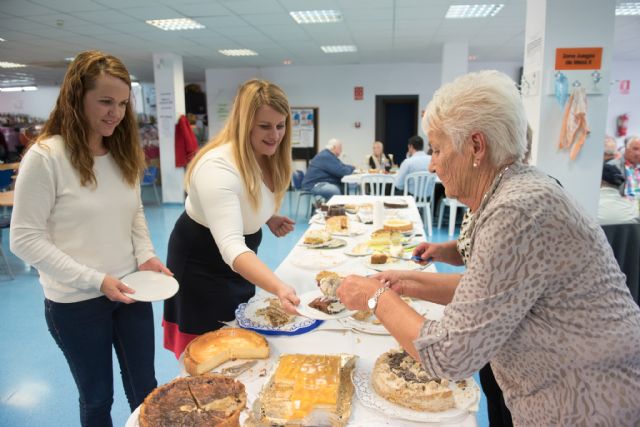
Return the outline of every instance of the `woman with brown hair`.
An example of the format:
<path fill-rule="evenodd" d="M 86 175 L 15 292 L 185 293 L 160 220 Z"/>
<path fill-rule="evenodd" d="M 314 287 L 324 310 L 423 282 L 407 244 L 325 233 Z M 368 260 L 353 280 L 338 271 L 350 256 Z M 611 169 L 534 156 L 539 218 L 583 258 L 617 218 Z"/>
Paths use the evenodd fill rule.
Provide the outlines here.
<path fill-rule="evenodd" d="M 291 180 L 291 119 L 288 101 L 284 92 L 275 84 L 262 80 L 249 80 L 239 87 L 230 116 L 223 129 L 197 154 L 188 167 L 185 181 L 188 194 L 185 204 L 185 211 L 176 223 L 169 240 L 167 265 L 174 271 L 181 286 L 177 294 L 164 303 L 164 346 L 179 357 L 188 343 L 199 335 L 224 326 L 220 321 L 234 320 L 237 305 L 249 300 L 255 293 L 255 285 L 278 296 L 284 309 L 293 314 L 299 301 L 294 289 L 278 278 L 256 255 L 261 239 L 261 227 L 266 223 L 273 234 L 280 237 L 292 231 L 294 222 L 287 217 L 276 215 Z"/>
<path fill-rule="evenodd" d="M 82 426 L 112 426 L 110 411 L 113 400 L 112 345 L 115 349 L 120 364 L 125 391 L 131 410 L 135 409 L 156 385 L 154 366 L 154 333 L 151 303 L 137 302 L 126 295 L 136 293 L 118 279 L 137 270 L 151 270 L 171 274 L 155 255 L 142 208 L 139 180 L 144 164 L 134 112 L 129 102 L 131 85 L 128 71 L 118 58 L 95 51 L 87 51 L 77 55 L 67 70 L 56 104 L 37 141 L 24 156 L 17 179 L 11 229 L 11 251 L 38 270 L 45 295 L 45 317 L 51 334 L 65 355 L 80 394 L 80 417 Z"/>

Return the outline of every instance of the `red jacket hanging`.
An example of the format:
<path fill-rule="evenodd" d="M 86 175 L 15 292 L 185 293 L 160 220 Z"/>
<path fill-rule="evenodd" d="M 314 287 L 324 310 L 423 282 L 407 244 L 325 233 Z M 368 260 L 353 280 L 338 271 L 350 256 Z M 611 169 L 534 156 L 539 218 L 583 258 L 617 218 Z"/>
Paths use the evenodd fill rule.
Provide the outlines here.
<path fill-rule="evenodd" d="M 198 146 L 197 140 L 188 120 L 185 115 L 181 115 L 175 128 L 175 159 L 176 167 L 184 167 L 193 158 L 199 147 Z"/>

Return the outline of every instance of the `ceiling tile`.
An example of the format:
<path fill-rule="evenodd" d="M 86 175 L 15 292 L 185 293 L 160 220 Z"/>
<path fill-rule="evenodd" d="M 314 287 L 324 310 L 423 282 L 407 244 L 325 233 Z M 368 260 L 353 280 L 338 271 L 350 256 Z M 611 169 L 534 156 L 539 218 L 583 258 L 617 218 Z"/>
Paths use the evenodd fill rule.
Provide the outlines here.
<path fill-rule="evenodd" d="M 78 12 L 74 12 L 72 15 L 85 20 L 102 25 L 106 25 L 116 23 L 121 23 L 134 22 L 137 20 L 132 17 L 115 10 L 108 10 L 106 11 Z"/>
<path fill-rule="evenodd" d="M 227 8 L 238 14 L 253 14 L 262 13 L 266 14 L 288 12 L 275 0 L 235 0 L 224 3 Z"/>
<path fill-rule="evenodd" d="M 24 17 L 51 14 L 56 13 L 56 10 L 51 8 L 40 5 L 27 0 L 2 0 L 0 3 L 0 12 L 2 15 L 19 16 Z"/>
<path fill-rule="evenodd" d="M 62 1 L 42 0 L 29 0 L 33 3 L 43 6 L 52 8 L 60 12 L 66 12 L 93 11 L 102 10 L 106 9 L 106 7 L 95 2 L 90 0 L 66 0 Z"/>
<path fill-rule="evenodd" d="M 125 8 L 119 9 L 121 13 L 128 15 L 137 19 L 138 20 L 167 19 L 185 18 L 185 16 L 179 13 L 173 9 L 169 7 L 163 6 L 154 6 L 153 8 L 145 7 Z"/>

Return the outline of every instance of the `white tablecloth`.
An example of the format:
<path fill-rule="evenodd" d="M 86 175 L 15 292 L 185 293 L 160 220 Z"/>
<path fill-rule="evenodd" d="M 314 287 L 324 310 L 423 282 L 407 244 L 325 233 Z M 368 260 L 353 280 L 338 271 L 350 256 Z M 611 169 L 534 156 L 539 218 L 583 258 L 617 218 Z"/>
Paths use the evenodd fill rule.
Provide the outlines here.
<path fill-rule="evenodd" d="M 338 353 L 343 352 L 358 355 L 362 361 L 372 365 L 379 355 L 388 350 L 399 346 L 394 337 L 367 334 L 346 330 L 325 330 L 341 326 L 336 320 L 327 321 L 317 330 L 295 337 L 268 337 L 270 344 L 278 353 Z M 315 250 L 296 251 L 296 247 L 274 272 L 287 283 L 295 287 L 299 294 L 316 289 L 315 278 L 318 269 L 308 269 L 297 267 L 292 261 L 292 257 L 307 253 L 312 258 Z M 354 404 L 349 426 L 418 426 L 423 424 L 395 419 L 389 419 L 377 411 L 364 407 L 354 395 Z M 408 209 L 391 209 L 390 214 L 403 216 L 416 223 L 416 229 L 424 232 L 420 215 L 416 207 L 413 197 L 394 196 L 393 199 L 403 198 L 409 205 Z M 345 262 L 331 270 L 342 272 L 351 272 L 361 274 L 371 274 L 375 272 L 367 269 L 362 262 L 362 257 L 349 257 L 345 255 Z M 371 203 L 385 198 L 370 196 L 350 196 L 334 196 L 327 204 L 350 204 Z M 439 318 L 442 314 L 443 306 L 426 302 L 420 302 L 431 318 Z M 348 242 L 347 249 L 360 242 L 368 240 L 373 227 L 369 228 L 363 235 L 352 237 L 342 237 Z M 477 425 L 475 414 L 470 414 L 462 421 L 451 425 L 471 427 Z M 319 228 L 323 226 L 311 223 L 310 228 Z M 344 252 L 344 248 L 330 250 Z M 431 272 L 436 270 L 431 266 Z"/>
<path fill-rule="evenodd" d="M 347 329 L 335 320 L 329 320 L 313 331 L 297 336 L 267 336 L 272 353 L 269 364 L 273 365 L 279 355 L 288 353 L 325 354 L 347 353 L 357 355 L 360 363 L 372 366 L 379 355 L 390 349 L 400 347 L 395 339 L 388 335 L 375 335 L 362 333 Z M 301 247 L 297 246 L 292 250 L 275 271 L 278 276 L 296 289 L 299 295 L 316 289 L 315 276 L 320 269 L 316 268 L 301 268 L 296 266 L 299 262 L 293 261 L 294 257 L 307 256 L 313 261 L 321 252 Z M 383 426 L 412 427 L 423 426 L 427 424 L 389 418 L 376 410 L 365 407 L 354 393 L 352 412 L 348 426 L 353 427 L 372 427 Z M 402 198 L 409 204 L 409 208 L 388 210 L 388 214 L 402 216 L 416 223 L 416 230 L 424 232 L 420 216 L 413 197 L 396 196 L 392 199 Z M 375 273 L 363 265 L 363 257 L 351 257 L 344 255 L 344 262 L 331 270 L 345 273 L 370 274 Z M 258 377 L 254 376 L 250 379 L 243 377 L 238 378 L 245 384 L 248 397 L 248 406 L 251 407 L 268 377 Z M 385 198 L 370 196 L 334 196 L 328 204 L 359 203 L 371 203 Z M 369 239 L 372 226 L 367 226 L 367 230 L 364 234 L 353 237 L 342 237 L 349 242 L 346 247 L 329 250 L 336 254 L 341 254 L 358 243 Z M 442 315 L 444 306 L 427 302 L 418 302 L 421 312 L 427 312 L 427 317 L 438 320 Z M 477 427 L 475 412 L 470 414 L 461 421 L 439 425 L 470 427 Z M 126 426 L 136 427 L 137 413 L 134 413 Z M 322 228 L 322 225 L 312 223 L 309 228 Z M 261 296 L 265 292 L 258 289 L 257 296 Z M 435 271 L 435 267 L 431 265 L 428 270 Z M 241 420 L 247 418 L 244 413 Z"/>

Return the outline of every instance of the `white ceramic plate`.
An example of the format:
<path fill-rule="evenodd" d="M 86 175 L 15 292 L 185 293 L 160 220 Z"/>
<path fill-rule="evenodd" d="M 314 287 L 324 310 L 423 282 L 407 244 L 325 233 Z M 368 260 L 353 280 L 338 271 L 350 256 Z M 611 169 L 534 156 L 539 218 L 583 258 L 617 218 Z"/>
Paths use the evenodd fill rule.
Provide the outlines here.
<path fill-rule="evenodd" d="M 224 370 L 247 363 L 256 362 L 247 369 L 243 371 L 238 375 L 230 375 L 234 378 L 244 383 L 256 381 L 266 373 L 270 371 L 273 366 L 274 362 L 278 360 L 279 354 L 275 348 L 271 345 L 269 347 L 269 357 L 262 359 L 237 359 L 229 360 L 212 369 L 209 373 L 214 373 L 223 375 L 227 375 Z M 184 365 L 184 351 L 178 360 L 179 372 L 180 372 L 179 377 L 185 377 L 190 376 Z"/>
<path fill-rule="evenodd" d="M 310 224 L 314 224 L 325 225 L 325 215 L 322 213 L 315 213 L 311 218 L 309 222 Z"/>
<path fill-rule="evenodd" d="M 121 281 L 136 291 L 134 294 L 125 294 L 131 298 L 140 301 L 160 301 L 171 297 L 177 293 L 179 285 L 176 279 L 171 276 L 166 275 L 162 273 L 151 271 L 138 271 L 122 277 Z"/>
<path fill-rule="evenodd" d="M 331 269 L 345 262 L 348 258 L 341 251 L 323 250 L 315 250 L 311 251 L 306 249 L 296 248 L 291 254 L 289 258 L 292 264 L 300 268 L 315 270 Z"/>
<path fill-rule="evenodd" d="M 308 306 L 309 303 L 324 294 L 318 289 L 312 291 L 299 295 L 300 303 L 297 309 L 300 315 L 313 319 L 322 320 L 338 319 L 350 316 L 356 311 L 346 309 L 339 313 L 331 315 L 325 313 Z"/>
<path fill-rule="evenodd" d="M 138 406 L 131 414 L 127 420 L 125 426 L 126 427 L 139 427 L 139 421 L 138 421 L 140 410 L 140 406 Z"/>
<path fill-rule="evenodd" d="M 363 260 L 363 264 L 368 268 L 379 272 L 391 270 L 420 270 L 425 267 L 421 265 L 409 260 L 404 260 L 394 259 L 393 262 L 388 262 L 384 264 L 372 264 L 370 261 L 370 257 L 364 257 Z"/>
<path fill-rule="evenodd" d="M 319 244 L 308 244 L 302 243 L 302 247 L 303 246 L 310 249 L 333 249 L 342 247 L 346 246 L 347 242 L 343 239 L 336 238 L 332 238 L 332 239 L 326 242 Z"/>
<path fill-rule="evenodd" d="M 358 399 L 364 406 L 378 411 L 388 417 L 426 423 L 455 423 L 463 420 L 467 417 L 469 412 L 477 411 L 480 395 L 480 391 L 473 378 L 465 379 L 466 385 L 463 389 L 455 382 L 450 382 L 450 387 L 453 391 L 456 407 L 442 412 L 434 412 L 418 411 L 403 407 L 386 400 L 376 393 L 371 382 L 372 366 L 364 366 L 361 359 L 352 373 L 352 379 Z"/>
<path fill-rule="evenodd" d="M 342 325 L 355 331 L 376 335 L 390 335 L 389 331 L 380 323 L 374 323 L 375 316 L 371 315 L 370 317 L 364 320 L 358 320 L 351 316 L 343 318 L 338 320 Z M 428 318 L 428 311 L 421 303 L 421 301 L 414 301 L 407 297 L 402 297 L 410 306 L 420 314 Z"/>
<path fill-rule="evenodd" d="M 240 327 L 253 330 L 266 335 L 296 335 L 305 333 L 316 328 L 321 322 L 320 321 L 299 316 L 294 316 L 289 323 L 279 326 L 272 326 L 267 319 L 256 313 L 259 309 L 267 307 L 270 299 L 277 298 L 273 296 L 262 296 L 253 298 L 246 303 L 240 304 L 235 312 L 237 322 Z"/>
<path fill-rule="evenodd" d="M 356 257 L 361 256 L 365 256 L 370 255 L 374 252 L 373 251 L 366 243 L 360 243 L 349 249 L 344 252 L 347 255 Z"/>
<path fill-rule="evenodd" d="M 368 229 L 366 225 L 358 222 L 351 221 L 348 226 L 348 229 L 344 231 L 333 232 L 329 233 L 333 236 L 345 236 L 347 237 L 361 235 L 365 233 Z"/>

